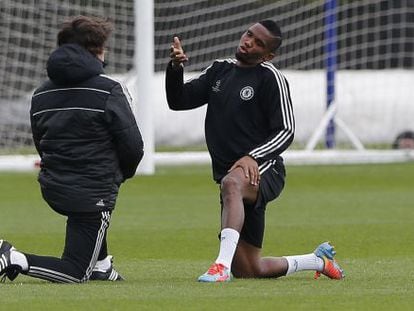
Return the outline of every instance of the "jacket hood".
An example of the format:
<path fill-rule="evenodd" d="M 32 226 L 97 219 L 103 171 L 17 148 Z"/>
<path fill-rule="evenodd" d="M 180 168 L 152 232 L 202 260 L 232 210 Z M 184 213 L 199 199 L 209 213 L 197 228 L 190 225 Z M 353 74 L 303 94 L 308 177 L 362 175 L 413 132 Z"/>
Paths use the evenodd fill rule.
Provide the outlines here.
<path fill-rule="evenodd" d="M 55 83 L 59 85 L 76 84 L 95 76 L 103 73 L 103 65 L 101 61 L 84 48 L 76 44 L 64 44 L 55 50 L 50 56 L 47 63 L 47 73 L 50 79 Z"/>

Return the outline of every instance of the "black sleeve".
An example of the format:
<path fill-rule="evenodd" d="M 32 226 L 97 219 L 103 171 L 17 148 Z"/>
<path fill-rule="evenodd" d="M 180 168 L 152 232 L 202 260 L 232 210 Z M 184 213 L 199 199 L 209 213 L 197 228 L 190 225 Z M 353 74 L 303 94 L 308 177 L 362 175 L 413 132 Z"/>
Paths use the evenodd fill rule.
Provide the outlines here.
<path fill-rule="evenodd" d="M 204 70 L 198 78 L 193 79 L 188 82 L 184 83 L 184 72 L 183 67 L 173 68 L 172 66 L 172 62 L 169 62 L 166 71 L 166 81 L 165 81 L 167 101 L 170 109 L 175 110 L 187 110 L 199 107 L 207 103 L 209 90 L 209 70 L 211 66 Z"/>
<path fill-rule="evenodd" d="M 40 149 L 40 142 L 42 135 L 37 128 L 36 125 L 35 118 L 34 120 L 32 108 L 31 106 L 30 113 L 30 120 L 32 135 L 33 141 L 36 149 L 40 157 L 42 157 L 42 153 Z M 33 105 L 33 103 L 30 104 Z"/>
<path fill-rule="evenodd" d="M 131 106 L 132 100 L 127 90 L 124 86 L 117 84 L 111 91 L 111 93 L 108 97 L 105 112 L 106 118 L 110 125 L 110 129 L 117 152 L 121 169 L 124 179 L 133 177 L 136 171 L 137 167 L 143 156 L 143 142 L 141 134 L 136 122 Z"/>
<path fill-rule="evenodd" d="M 287 149 L 293 141 L 295 128 L 295 124 L 290 94 L 289 86 L 286 79 L 280 72 L 275 70 L 267 81 L 265 86 L 266 92 L 263 92 L 262 98 L 268 119 L 268 123 L 271 130 L 271 133 L 268 138 L 249 152 L 249 155 L 258 160 L 266 161 L 267 160 L 273 159 Z"/>

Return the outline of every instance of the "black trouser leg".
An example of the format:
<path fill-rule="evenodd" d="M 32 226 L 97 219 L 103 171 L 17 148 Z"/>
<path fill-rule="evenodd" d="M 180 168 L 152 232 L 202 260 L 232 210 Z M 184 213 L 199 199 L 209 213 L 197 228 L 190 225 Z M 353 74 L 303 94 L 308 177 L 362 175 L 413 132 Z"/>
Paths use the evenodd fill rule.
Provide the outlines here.
<path fill-rule="evenodd" d="M 83 282 L 88 280 L 97 261 L 102 249 L 102 245 L 106 245 L 106 232 L 109 225 L 111 214 L 110 212 L 101 212 L 97 213 L 81 213 L 68 216 L 66 231 L 66 237 L 64 251 L 61 259 L 53 257 L 25 254 L 28 260 L 29 265 L 29 269 L 26 274 L 30 276 L 47 280 L 54 282 L 67 283 L 76 283 Z"/>
<path fill-rule="evenodd" d="M 98 257 L 98 261 L 101 260 L 105 259 L 108 255 L 107 246 L 106 233 L 105 231 L 105 235 L 104 238 L 102 242 L 101 250 Z"/>

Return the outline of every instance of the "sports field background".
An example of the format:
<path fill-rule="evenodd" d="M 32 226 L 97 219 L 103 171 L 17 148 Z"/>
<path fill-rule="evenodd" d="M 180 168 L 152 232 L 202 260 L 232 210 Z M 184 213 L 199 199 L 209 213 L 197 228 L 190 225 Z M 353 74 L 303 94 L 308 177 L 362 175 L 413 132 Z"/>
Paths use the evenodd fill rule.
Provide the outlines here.
<path fill-rule="evenodd" d="M 219 222 L 218 190 L 211 178 L 210 168 L 206 166 L 159 168 L 154 176 L 138 176 L 123 185 L 109 231 L 109 248 L 115 259 L 115 267 L 128 281 L 115 283 L 95 282 L 79 285 L 52 284 L 20 275 L 15 281 L 0 284 L 1 299 L 0 310 L 394 310 L 413 310 L 414 299 L 414 163 L 395 164 L 339 166 L 288 166 L 287 184 L 281 197 L 268 206 L 266 232 L 264 244 L 264 255 L 287 255 L 311 252 L 321 242 L 329 240 L 336 246 L 338 260 L 347 273 L 344 281 L 335 281 L 322 277 L 314 281 L 312 272 L 305 272 L 277 279 L 257 280 L 237 280 L 224 284 L 204 284 L 195 282 L 198 275 L 204 272 L 217 255 Z M 18 250 L 47 255 L 60 256 L 64 239 L 65 219 L 52 211 L 42 200 L 35 173 L 0 173 L 0 238 L 10 240 Z"/>

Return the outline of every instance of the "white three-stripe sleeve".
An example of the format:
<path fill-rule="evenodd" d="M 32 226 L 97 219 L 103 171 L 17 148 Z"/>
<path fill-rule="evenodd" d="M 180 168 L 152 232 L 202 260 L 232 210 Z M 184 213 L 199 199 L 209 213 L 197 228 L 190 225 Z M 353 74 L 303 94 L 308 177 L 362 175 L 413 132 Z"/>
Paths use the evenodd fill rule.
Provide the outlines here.
<path fill-rule="evenodd" d="M 101 76 L 119 83 L 120 86 L 122 90 L 123 94 L 127 100 L 128 103 L 135 117 L 135 112 L 136 110 L 135 103 L 129 91 L 123 81 L 117 79 L 106 75 L 104 74 L 99 75 Z"/>
<path fill-rule="evenodd" d="M 281 129 L 263 143 L 253 149 L 249 153 L 249 155 L 256 159 L 263 158 L 273 154 L 280 154 L 289 146 L 293 139 L 295 129 L 295 125 L 292 105 L 289 91 L 289 87 L 285 78 L 272 64 L 267 62 L 262 64 L 262 66 L 268 69 L 273 73 L 279 92 L 279 98 L 274 98 L 280 103 L 281 121 L 282 119 Z"/>

